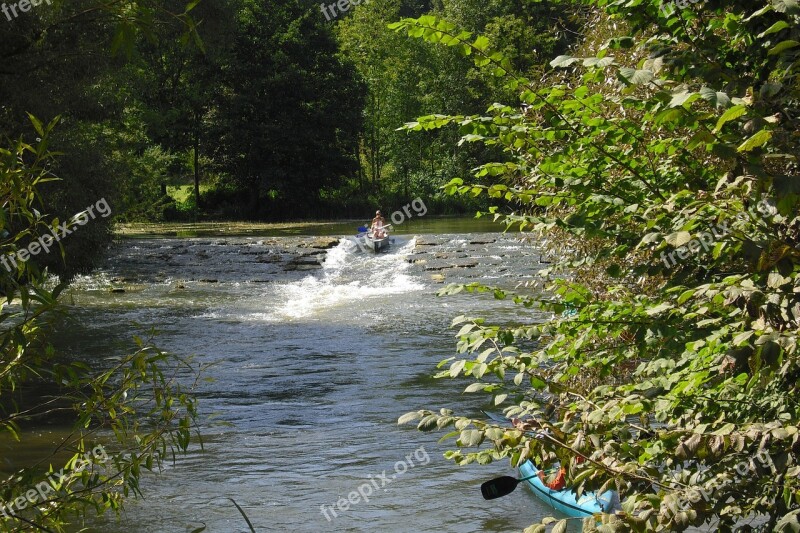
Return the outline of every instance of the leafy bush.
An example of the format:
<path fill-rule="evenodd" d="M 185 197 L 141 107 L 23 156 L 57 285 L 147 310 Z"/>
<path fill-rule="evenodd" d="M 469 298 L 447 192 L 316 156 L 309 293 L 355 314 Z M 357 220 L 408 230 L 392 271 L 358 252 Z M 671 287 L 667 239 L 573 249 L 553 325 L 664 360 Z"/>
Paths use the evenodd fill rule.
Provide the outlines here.
<path fill-rule="evenodd" d="M 442 295 L 463 291 L 492 294 L 520 306 L 518 322 L 493 325 L 479 318 L 459 317 L 458 350 L 467 357 L 449 361 L 440 377 L 466 376 L 473 382 L 466 391 L 487 393 L 509 416 L 537 418 L 544 431 L 530 433 L 441 411 L 420 410 L 400 418 L 404 423 L 418 418 L 421 431 L 453 426 L 457 448 L 447 455 L 459 464 L 511 458 L 513 464 L 530 459 L 543 466 L 559 460 L 576 490 L 617 489 L 623 498 L 623 511 L 583 521 L 586 531 L 676 531 L 713 522 L 724 532 L 745 518 L 758 517 L 764 531 L 798 531 L 800 508 L 800 449 L 797 340 L 800 323 L 800 198 L 798 156 L 800 152 L 800 6 L 793 0 L 705 2 L 666 13 L 657 3 L 634 0 L 593 0 L 592 35 L 607 35 L 603 40 L 587 40 L 582 54 L 554 58 L 551 72 L 539 82 L 517 74 L 488 41 L 433 17 L 403 20 L 393 28 L 458 50 L 505 81 L 521 98 L 515 105 L 492 104 L 486 116 L 426 116 L 406 126 L 409 131 L 425 131 L 457 123 L 465 141 L 501 146 L 510 159 L 481 165 L 475 185 L 456 178 L 446 188 L 448 192 L 502 198 L 519 206 L 511 214 L 492 209 L 497 219 L 543 234 L 555 264 L 540 271 L 541 285 L 515 293 L 478 284 L 446 287 Z M 529 529 L 544 531 L 550 519 Z"/>
<path fill-rule="evenodd" d="M 110 368 L 95 370 L 84 362 L 62 360 L 45 339 L 53 321 L 69 315 L 57 302 L 64 285 L 54 286 L 34 259 L 15 262 L 15 268 L 0 268 L 0 286 L 4 298 L 0 305 L 0 319 L 5 327 L 0 332 L 0 430 L 25 444 L 29 437 L 26 426 L 48 417 L 68 422 L 73 428 L 38 464 L 27 465 L 3 477 L 0 487 L 0 529 L 60 531 L 88 514 L 120 509 L 126 495 L 140 493 L 139 483 L 144 469 L 155 470 L 175 452 L 189 448 L 197 406 L 191 392 L 201 369 L 187 361 L 158 350 L 150 342 L 138 339 L 134 353 L 117 358 Z M 53 185 L 54 154 L 47 151 L 55 121 L 46 126 L 32 119 L 40 138 L 35 145 L 19 140 L 0 150 L 0 196 L 4 199 L 0 213 L 0 257 L 12 256 L 38 238 L 54 232 L 59 222 L 44 215 L 39 189 L 46 183 Z M 38 384 L 48 391 L 48 397 L 20 397 L 19 392 Z M 61 243 L 54 243 L 52 253 L 56 255 Z M 180 368 L 183 376 L 179 382 L 175 371 Z"/>

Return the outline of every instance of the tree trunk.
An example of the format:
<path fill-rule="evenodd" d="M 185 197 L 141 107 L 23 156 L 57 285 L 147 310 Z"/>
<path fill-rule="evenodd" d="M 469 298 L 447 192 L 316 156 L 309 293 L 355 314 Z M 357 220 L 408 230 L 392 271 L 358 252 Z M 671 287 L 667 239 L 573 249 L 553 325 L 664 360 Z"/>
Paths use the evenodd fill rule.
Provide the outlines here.
<path fill-rule="evenodd" d="M 199 117 L 197 113 L 195 113 L 194 142 L 194 190 L 196 205 L 199 209 L 200 205 L 200 190 L 199 186 L 200 182 L 199 153 L 200 136 L 199 127 Z"/>
<path fill-rule="evenodd" d="M 357 170 L 358 188 L 359 192 L 364 193 L 364 171 L 361 158 L 361 145 L 362 141 L 359 140 L 355 146 L 355 153 L 357 164 Z"/>

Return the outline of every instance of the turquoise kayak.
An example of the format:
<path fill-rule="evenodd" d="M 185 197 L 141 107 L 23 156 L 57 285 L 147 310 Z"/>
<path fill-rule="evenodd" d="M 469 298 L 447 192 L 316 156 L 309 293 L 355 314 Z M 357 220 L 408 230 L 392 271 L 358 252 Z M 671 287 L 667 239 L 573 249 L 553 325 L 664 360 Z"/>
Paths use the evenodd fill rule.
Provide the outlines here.
<path fill-rule="evenodd" d="M 555 509 L 570 517 L 584 518 L 597 513 L 611 513 L 619 504 L 619 498 L 616 491 L 607 491 L 598 496 L 593 492 L 584 492 L 579 499 L 571 489 L 553 490 L 547 487 L 538 477 L 539 470 L 531 461 L 527 461 L 518 468 L 522 478 L 531 478 L 524 481 L 539 499 Z"/>

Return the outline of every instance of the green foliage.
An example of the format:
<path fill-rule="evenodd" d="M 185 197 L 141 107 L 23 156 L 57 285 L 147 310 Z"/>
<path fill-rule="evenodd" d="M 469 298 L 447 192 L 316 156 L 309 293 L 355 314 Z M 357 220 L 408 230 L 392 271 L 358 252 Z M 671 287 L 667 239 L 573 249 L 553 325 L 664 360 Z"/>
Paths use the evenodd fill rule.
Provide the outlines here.
<path fill-rule="evenodd" d="M 171 170 L 180 164 L 178 156 L 168 152 L 157 145 L 146 147 L 142 154 L 131 162 L 130 169 L 130 182 L 125 189 L 127 193 L 122 207 L 125 217 L 121 220 L 149 220 L 154 221 L 163 220 L 164 211 L 174 204 L 169 197 L 163 194 L 163 188 L 169 180 Z"/>
<path fill-rule="evenodd" d="M 339 183 L 356 168 L 356 135 L 360 128 L 363 92 L 352 68 L 337 55 L 337 45 L 330 28 L 318 10 L 309 11 L 306 5 L 295 0 L 288 0 L 269 5 L 244 0 L 236 15 L 236 33 L 226 62 L 222 84 L 224 93 L 219 106 L 219 153 L 228 168 L 231 183 L 239 193 L 245 210 L 250 216 L 275 218 L 301 212 L 315 205 L 321 188 Z M 228 176 L 222 175 L 220 179 L 227 182 Z"/>
<path fill-rule="evenodd" d="M 478 167 L 475 185 L 456 178 L 446 186 L 447 192 L 502 199 L 518 206 L 511 214 L 492 208 L 495 218 L 546 235 L 555 264 L 540 271 L 541 285 L 514 293 L 479 285 L 448 287 L 442 295 L 465 290 L 491 294 L 519 306 L 518 322 L 494 325 L 477 318 L 457 318 L 460 359 L 446 361 L 439 377 L 465 377 L 474 382 L 466 392 L 483 392 L 509 416 L 537 418 L 548 434 L 543 438 L 443 411 L 419 411 L 400 418 L 402 422 L 418 419 L 422 431 L 453 426 L 457 448 L 447 455 L 458 463 L 532 459 L 543 466 L 559 459 L 577 490 L 616 488 L 623 495 L 623 512 L 583 523 L 586 531 L 676 531 L 718 520 L 724 532 L 744 518 L 762 517 L 764 531 L 791 530 L 800 506 L 800 450 L 797 335 L 800 324 L 800 191 L 797 187 L 800 113 L 799 61 L 800 13 L 797 3 L 780 0 L 696 4 L 667 15 L 656 2 L 598 0 L 587 2 L 600 10 L 592 28 L 611 36 L 602 44 L 587 42 L 582 54 L 556 56 L 549 74 L 539 83 L 519 73 L 488 41 L 434 17 L 403 20 L 393 28 L 428 41 L 456 48 L 518 92 L 519 104 L 493 104 L 485 115 L 427 116 L 407 125 L 408 131 L 425 131 L 457 125 L 464 141 L 500 147 L 507 157 Z M 484 443 L 479 451 L 463 450 Z M 577 466 L 576 455 L 588 460 Z"/>
<path fill-rule="evenodd" d="M 359 192 L 380 194 L 387 189 L 400 192 L 407 197 L 422 195 L 427 197 L 453 175 L 466 175 L 482 158 L 503 156 L 500 152 L 477 144 L 460 144 L 458 149 L 452 149 L 458 138 L 456 128 L 428 131 L 426 135 L 411 135 L 399 129 L 408 117 L 431 113 L 480 112 L 484 100 L 494 101 L 512 93 L 481 69 L 457 59 L 463 51 L 455 47 L 432 48 L 385 30 L 386 25 L 397 20 L 403 12 L 411 10 L 422 11 L 401 0 L 385 2 L 364 4 L 337 23 L 337 35 L 341 44 L 341 53 L 355 65 L 368 87 L 364 127 L 360 142 L 362 170 L 358 175 Z M 523 3 L 503 0 L 488 2 L 445 2 L 428 11 L 452 19 L 477 31 L 485 30 L 491 35 L 503 36 L 503 48 L 514 63 L 527 72 L 538 58 L 538 54 L 562 49 L 571 39 L 563 29 L 571 26 L 558 15 L 571 12 L 564 4 Z M 465 208 L 484 203 L 481 198 L 472 200 Z"/>
<path fill-rule="evenodd" d="M 64 531 L 80 517 L 112 510 L 119 511 L 126 495 L 140 493 L 139 483 L 144 470 L 158 470 L 163 462 L 189 447 L 196 414 L 196 402 L 191 393 L 201 369 L 190 362 L 158 350 L 148 341 L 138 339 L 136 352 L 118 358 L 108 369 L 96 370 L 86 362 L 61 360 L 44 339 L 60 312 L 58 297 L 64 286 L 50 283 L 33 258 L 27 262 L 17 261 L 15 269 L 0 268 L 0 286 L 4 295 L 0 307 L 0 417 L 0 431 L 24 443 L 29 437 L 26 425 L 57 414 L 60 421 L 69 420 L 73 428 L 38 465 L 28 465 L 4 477 L 0 486 L 0 527 L 18 529 L 30 527 L 47 531 Z M 20 140 L 0 150 L 0 193 L 4 200 L 0 216 L 0 253 L 4 257 L 21 249 L 37 238 L 50 232 L 59 222 L 43 215 L 39 188 L 55 180 L 52 171 L 55 155 L 47 149 L 56 121 L 46 125 L 30 117 L 40 139 L 33 145 Z M 47 386 L 50 395 L 33 401 L 18 399 L 17 391 L 35 385 Z M 54 481 L 34 499 L 29 492 L 55 472 Z M 16 501 L 22 502 L 10 509 L 6 506 Z M 85 453 L 99 448 L 103 453 Z M 177 369 L 184 375 L 179 382 Z"/>
<path fill-rule="evenodd" d="M 29 426 L 54 418 L 71 429 L 39 462 L 5 474 L 0 487 L 1 529 L 63 531 L 90 515 L 120 509 L 125 496 L 140 493 L 139 483 L 144 470 L 158 470 L 164 461 L 189 447 L 197 408 L 191 392 L 200 369 L 190 362 L 159 351 L 150 342 L 137 339 L 137 350 L 102 369 L 82 361 L 64 361 L 46 341 L 52 325 L 65 314 L 57 299 L 65 285 L 56 285 L 44 269 L 65 279 L 88 269 L 109 239 L 109 218 L 96 218 L 88 226 L 42 253 L 1 268 L 0 339 L 0 431 L 26 445 L 30 440 Z M 93 1 L 44 3 L 0 30 L 3 65 L 0 69 L 0 126 L 5 136 L 0 142 L 0 186 L 3 203 L 0 212 L 0 258 L 17 255 L 89 205 L 103 198 L 116 210 L 117 175 L 139 140 L 140 122 L 130 113 L 124 122 L 115 72 L 121 61 L 107 54 L 108 49 L 132 58 L 141 39 L 151 39 L 167 18 L 179 27 L 184 39 L 199 43 L 190 13 L 198 2 L 168 4 L 147 1 L 99 3 Z M 145 147 L 139 169 L 155 179 L 170 155 Z M 142 201 L 149 201 L 150 190 L 136 189 L 137 182 L 128 189 Z M 40 387 L 49 391 L 47 398 L 29 394 Z M 33 488 L 49 487 L 43 495 L 31 497 Z M 43 123 L 32 115 L 61 118 Z M 103 450 L 101 457 L 86 451 Z M 22 140 L 36 136 L 35 144 Z"/>
<path fill-rule="evenodd" d="M 117 217 L 136 202 L 151 206 L 149 210 L 138 208 L 127 216 L 158 218 L 161 188 L 156 175 L 141 175 L 154 164 L 152 142 L 143 126 L 141 106 L 137 101 L 142 84 L 131 83 L 125 63 L 134 59 L 152 38 L 191 40 L 196 26 L 190 14 L 195 10 L 196 2 L 114 2 L 109 4 L 88 0 L 84 1 L 43 3 L 0 28 L 0 49 L 4 58 L 0 74 L 0 131 L 13 139 L 35 136 L 26 113 L 49 120 L 61 116 L 61 126 L 50 136 L 51 148 L 62 153 L 52 168 L 62 180 L 42 188 L 43 210 L 64 220 L 102 198 L 106 198 Z M 68 264 L 56 257 L 42 264 L 65 279 L 89 269 L 110 238 L 110 218 L 97 220 L 64 244 L 71 260 Z"/>

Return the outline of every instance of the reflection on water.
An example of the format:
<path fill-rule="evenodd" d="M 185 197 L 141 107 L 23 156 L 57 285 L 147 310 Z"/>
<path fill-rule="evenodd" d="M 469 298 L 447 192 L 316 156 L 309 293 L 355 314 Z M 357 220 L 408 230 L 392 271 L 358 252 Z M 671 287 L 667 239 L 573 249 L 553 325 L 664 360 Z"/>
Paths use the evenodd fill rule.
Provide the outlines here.
<path fill-rule="evenodd" d="M 511 286 L 530 278 L 539 267 L 535 251 L 512 235 L 494 233 L 448 235 L 445 228 L 435 235 L 401 237 L 389 253 L 375 256 L 341 244 L 319 251 L 308 238 L 256 235 L 191 238 L 128 238 L 118 244 L 102 270 L 78 281 L 67 296 L 85 329 L 67 328 L 59 339 L 59 348 L 73 356 L 105 358 L 126 347 L 131 336 L 155 325 L 161 332 L 157 342 L 163 348 L 215 362 L 212 378 L 199 392 L 203 417 L 216 413 L 234 427 L 204 426 L 206 452 L 193 452 L 143 484 L 146 499 L 130 502 L 120 521 L 109 517 L 92 526 L 95 532 L 183 532 L 205 525 L 210 532 L 248 531 L 231 498 L 241 505 L 258 531 L 519 531 L 549 511 L 523 490 L 491 503 L 481 500 L 479 485 L 492 476 L 511 473 L 506 462 L 487 467 L 456 467 L 441 457 L 447 445 L 436 443 L 441 434 L 423 434 L 410 427 L 397 427 L 396 418 L 412 409 L 449 407 L 475 415 L 481 407 L 480 397 L 461 394 L 466 382 L 431 380 L 437 362 L 455 354 L 453 332 L 448 328 L 453 316 L 487 311 L 517 322 L 537 319 L 529 310 L 504 311 L 492 297 L 435 297 L 441 281 L 483 281 Z M 430 463 L 416 466 L 329 522 L 321 511 L 387 470 L 422 446 L 430 456 Z"/>

